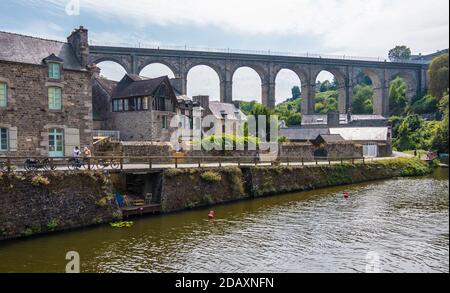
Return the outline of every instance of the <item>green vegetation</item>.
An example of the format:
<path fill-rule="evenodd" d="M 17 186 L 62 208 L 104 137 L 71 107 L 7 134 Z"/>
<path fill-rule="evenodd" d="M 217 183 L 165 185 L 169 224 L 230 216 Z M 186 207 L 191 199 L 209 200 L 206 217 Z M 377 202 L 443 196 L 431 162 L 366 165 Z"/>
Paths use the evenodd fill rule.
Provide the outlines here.
<path fill-rule="evenodd" d="M 443 97 L 440 103 L 440 111 L 443 112 L 443 116 L 444 116 L 443 120 L 438 123 L 437 129 L 431 143 L 431 147 L 439 152 L 444 153 L 449 153 L 449 96 L 447 92 L 447 95 Z"/>
<path fill-rule="evenodd" d="M 399 174 L 401 177 L 422 176 L 430 173 L 431 169 L 429 165 L 425 162 L 417 158 L 396 158 L 398 159 L 385 160 L 374 163 L 369 164 L 374 164 L 381 165 L 387 168 L 394 168 L 399 170 Z"/>
<path fill-rule="evenodd" d="M 301 123 L 301 102 L 302 100 L 299 95 L 298 98 L 294 99 L 289 99 L 284 102 L 277 105 L 275 109 L 275 114 L 279 116 L 279 120 L 281 121 L 285 121 L 288 127 L 289 126 L 299 126 Z"/>
<path fill-rule="evenodd" d="M 221 136 L 211 135 L 202 139 L 202 146 L 209 145 L 213 149 L 226 149 L 230 147 L 241 145 L 246 147 L 250 144 L 258 146 L 260 141 L 257 137 L 248 136 L 248 132 L 243 136 L 238 136 L 229 134 L 225 134 Z M 200 141 L 194 141 L 193 143 L 196 145 L 200 144 Z"/>
<path fill-rule="evenodd" d="M 373 112 L 373 98 L 372 98 L 374 94 L 373 86 L 371 85 L 360 84 L 355 87 L 352 100 L 352 113 L 355 114 L 372 114 Z"/>
<path fill-rule="evenodd" d="M 405 113 L 408 102 L 407 95 L 406 97 L 407 87 L 406 82 L 401 78 L 397 76 L 392 82 L 389 88 L 389 107 L 391 116 L 396 115 L 402 115 Z"/>
<path fill-rule="evenodd" d="M 218 173 L 213 171 L 205 171 L 207 172 L 203 172 L 200 177 L 205 181 L 212 183 L 219 182 L 223 179 L 222 178 L 221 174 Z"/>
<path fill-rule="evenodd" d="M 411 49 L 408 47 L 403 45 L 401 46 L 397 46 L 394 48 L 390 50 L 388 55 L 390 60 L 393 61 L 399 61 L 406 60 L 410 59 L 411 55 Z"/>
<path fill-rule="evenodd" d="M 46 177 L 40 175 L 36 175 L 31 179 L 31 183 L 32 185 L 37 187 L 40 186 L 48 186 L 50 183 L 49 179 Z"/>
<path fill-rule="evenodd" d="M 130 221 L 122 221 L 118 222 L 110 223 L 110 226 L 114 228 L 128 228 L 133 226 L 134 222 Z"/>
<path fill-rule="evenodd" d="M 59 225 L 59 221 L 57 219 L 54 219 L 50 220 L 47 224 L 47 228 L 49 231 L 53 231 L 56 230 Z"/>
<path fill-rule="evenodd" d="M 339 95 L 338 91 L 334 90 L 333 90 L 322 91 L 317 92 L 315 98 L 315 112 L 321 114 L 326 114 L 332 112 L 336 112 L 338 109 L 338 101 Z"/>
<path fill-rule="evenodd" d="M 440 99 L 448 93 L 449 85 L 449 54 L 443 54 L 433 60 L 431 64 L 428 72 L 429 82 L 429 93 L 434 96 Z"/>

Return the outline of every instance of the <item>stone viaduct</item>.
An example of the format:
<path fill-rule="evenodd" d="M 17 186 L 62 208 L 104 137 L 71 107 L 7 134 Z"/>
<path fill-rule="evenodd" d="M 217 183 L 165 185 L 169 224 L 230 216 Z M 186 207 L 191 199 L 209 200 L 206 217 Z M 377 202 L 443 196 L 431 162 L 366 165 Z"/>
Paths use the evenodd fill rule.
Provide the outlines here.
<path fill-rule="evenodd" d="M 261 78 L 262 92 L 262 103 L 267 106 L 275 107 L 275 80 L 280 70 L 285 69 L 291 70 L 298 75 L 302 86 L 302 115 L 314 114 L 314 102 L 316 79 L 319 73 L 324 70 L 333 74 L 339 86 L 339 111 L 346 114 L 350 108 L 356 77 L 361 73 L 367 75 L 371 80 L 374 86 L 374 114 L 386 116 L 389 111 L 388 89 L 391 81 L 398 76 L 402 77 L 407 83 L 407 96 L 411 97 L 424 91 L 427 85 L 427 64 L 401 63 L 344 59 L 315 58 L 219 52 L 209 52 L 182 50 L 150 49 L 100 46 L 89 46 L 89 62 L 97 64 L 104 61 L 110 61 L 118 63 L 130 74 L 138 74 L 148 65 L 155 63 L 160 63 L 170 67 L 178 81 L 182 94 L 187 94 L 187 77 L 190 70 L 197 65 L 207 65 L 217 72 L 220 80 L 220 101 L 229 103 L 233 101 L 232 92 L 234 72 L 241 67 L 249 67 L 255 70 Z"/>

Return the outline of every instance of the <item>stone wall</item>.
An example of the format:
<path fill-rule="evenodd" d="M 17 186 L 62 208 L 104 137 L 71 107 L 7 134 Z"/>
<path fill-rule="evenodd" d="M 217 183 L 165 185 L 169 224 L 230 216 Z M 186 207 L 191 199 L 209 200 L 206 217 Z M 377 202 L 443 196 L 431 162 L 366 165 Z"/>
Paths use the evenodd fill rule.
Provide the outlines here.
<path fill-rule="evenodd" d="M 350 158 L 362 158 L 363 156 L 363 146 L 358 144 L 348 143 L 335 143 L 333 144 L 327 144 L 326 147 L 327 154 L 329 159 Z"/>
<path fill-rule="evenodd" d="M 391 159 L 393 160 L 377 161 L 368 163 L 348 164 L 343 164 L 328 166 L 322 166 L 288 167 L 281 166 L 275 167 L 253 167 L 249 168 L 244 171 L 249 186 L 247 192 L 255 197 L 276 194 L 309 190 L 331 186 L 336 186 L 391 178 L 401 176 L 411 176 L 424 175 L 431 171 L 427 163 L 412 159 Z"/>
<path fill-rule="evenodd" d="M 62 129 L 65 133 L 65 155 L 71 155 L 72 149 L 75 145 L 92 147 L 92 130 L 93 126 L 92 111 L 92 97 L 90 73 L 86 71 L 80 71 L 62 70 L 62 80 L 57 82 L 48 80 L 48 71 L 47 66 L 32 65 L 0 61 L 0 80 L 7 82 L 9 95 L 7 108 L 0 108 L 0 127 L 8 128 L 10 133 L 10 151 L 0 153 L 0 155 L 31 156 L 48 155 L 48 131 L 52 128 Z M 48 86 L 56 86 L 62 88 L 62 110 L 58 111 L 49 110 L 48 101 Z"/>
<path fill-rule="evenodd" d="M 170 143 L 163 143 L 141 142 L 127 142 L 123 141 L 125 142 L 121 142 L 122 154 L 126 157 L 147 157 L 151 156 L 162 157 L 169 157 L 173 155 L 174 151 Z"/>
<path fill-rule="evenodd" d="M 302 158 L 306 161 L 311 160 L 313 160 L 315 147 L 310 143 L 284 143 L 280 145 L 280 156 L 285 157 L 295 157 Z"/>
<path fill-rule="evenodd" d="M 164 116 L 168 117 L 168 125 L 176 113 L 172 112 L 148 111 L 138 111 L 136 112 L 113 112 L 109 114 L 109 119 L 108 124 L 111 130 L 112 129 L 120 131 L 122 140 L 127 141 L 169 141 L 174 130 L 175 129 L 162 129 L 162 117 Z"/>
<path fill-rule="evenodd" d="M 121 217 L 121 213 L 114 202 L 113 194 L 110 183 L 108 178 L 100 173 L 85 173 L 67 174 L 54 172 L 42 174 L 39 178 L 29 174 L 0 174 L 0 240 L 70 229 L 109 222 Z"/>
<path fill-rule="evenodd" d="M 241 169 L 236 167 L 236 168 L 191 169 L 178 169 L 164 171 L 161 200 L 162 212 L 170 212 L 183 210 L 191 208 L 205 206 L 238 200 L 249 197 L 245 192 L 244 187 L 243 175 Z"/>
<path fill-rule="evenodd" d="M 392 155 L 392 146 L 387 144 L 378 144 L 378 157 L 391 157 Z"/>
<path fill-rule="evenodd" d="M 401 176 L 411 176 L 424 175 L 430 171 L 427 163 L 412 159 L 394 159 L 383 161 L 376 161 L 368 163 L 348 164 L 296 167 L 289 166 L 263 167 L 232 167 L 220 168 L 167 170 L 163 172 L 162 193 L 162 212 L 166 213 L 171 212 L 223 203 L 241 199 L 316 189 L 326 187 L 365 182 L 375 180 L 386 179 Z"/>

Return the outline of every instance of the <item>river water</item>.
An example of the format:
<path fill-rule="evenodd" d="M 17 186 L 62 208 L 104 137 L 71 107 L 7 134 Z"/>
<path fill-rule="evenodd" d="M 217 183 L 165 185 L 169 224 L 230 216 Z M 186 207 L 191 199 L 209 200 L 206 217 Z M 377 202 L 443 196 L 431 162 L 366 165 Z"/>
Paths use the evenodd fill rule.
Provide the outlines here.
<path fill-rule="evenodd" d="M 76 251 L 81 255 L 81 272 L 256 272 L 363 272 L 367 269 L 384 272 L 449 272 L 449 180 L 448 169 L 438 169 L 433 175 L 419 178 L 397 179 L 256 199 L 214 207 L 218 219 L 207 221 L 208 208 L 169 215 L 136 219 L 132 228 L 113 228 L 107 225 L 70 232 L 8 242 L 0 244 L 0 272 L 64 272 L 66 265 L 65 255 L 69 251 Z M 351 194 L 347 200 L 343 198 L 344 190 Z"/>

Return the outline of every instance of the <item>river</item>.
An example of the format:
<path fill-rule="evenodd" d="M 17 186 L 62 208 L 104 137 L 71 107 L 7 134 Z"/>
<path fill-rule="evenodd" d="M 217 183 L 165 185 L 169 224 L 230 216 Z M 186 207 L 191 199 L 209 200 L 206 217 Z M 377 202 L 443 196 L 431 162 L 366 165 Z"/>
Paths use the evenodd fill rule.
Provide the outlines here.
<path fill-rule="evenodd" d="M 68 251 L 76 251 L 81 255 L 81 272 L 256 272 L 365 272 L 367 267 L 376 268 L 383 272 L 449 272 L 449 180 L 448 169 L 437 169 L 434 174 L 426 177 L 388 180 L 250 200 L 214 207 L 217 218 L 211 221 L 207 220 L 208 208 L 168 215 L 135 219 L 132 228 L 113 228 L 108 225 L 57 234 L 0 243 L 0 272 L 64 272 L 66 264 L 65 256 Z M 350 193 L 348 200 L 343 197 L 344 190 Z"/>

